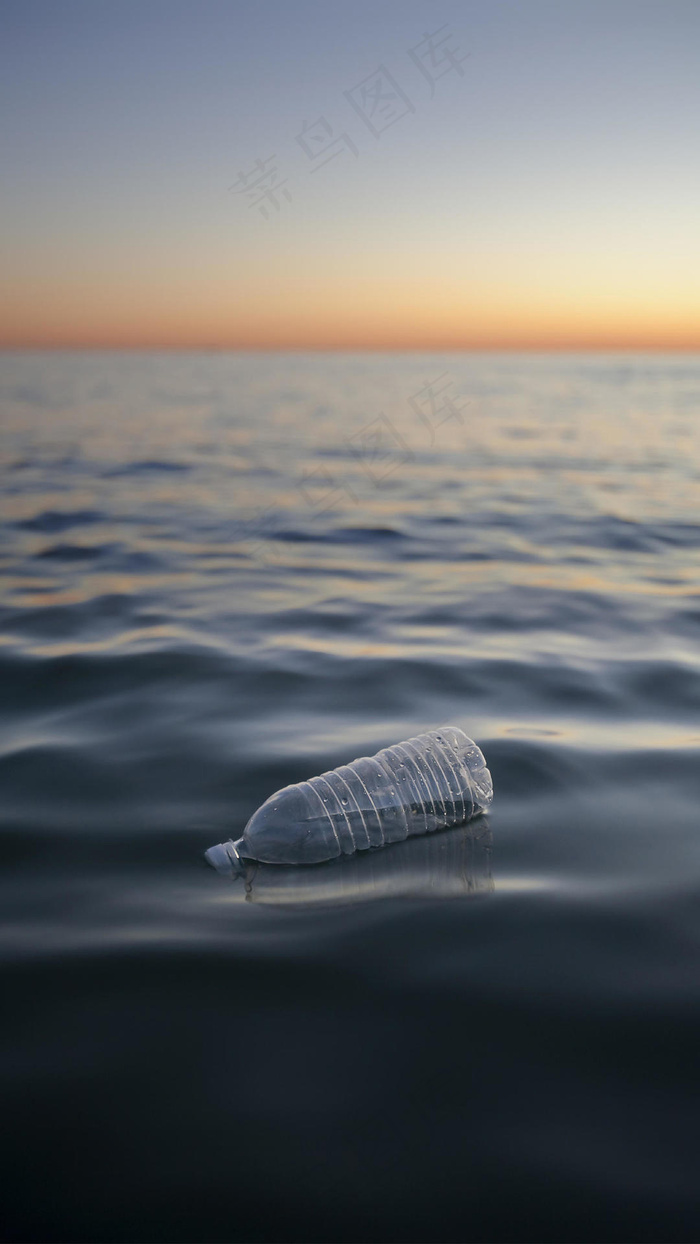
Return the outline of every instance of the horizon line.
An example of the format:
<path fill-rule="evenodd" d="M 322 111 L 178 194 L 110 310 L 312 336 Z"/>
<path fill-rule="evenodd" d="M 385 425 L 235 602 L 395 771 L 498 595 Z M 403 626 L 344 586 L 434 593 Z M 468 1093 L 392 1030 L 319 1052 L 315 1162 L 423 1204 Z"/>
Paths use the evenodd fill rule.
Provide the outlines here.
<path fill-rule="evenodd" d="M 0 353 L 28 352 L 59 353 L 63 352 L 156 353 L 298 353 L 321 354 L 344 353 L 461 353 L 482 354 L 490 353 L 511 354 L 623 354 L 700 354 L 700 340 L 690 343 L 589 343 L 523 344 L 463 345 L 431 343 L 403 345 L 377 344 L 277 344 L 167 343 L 7 342 L 0 341 Z"/>

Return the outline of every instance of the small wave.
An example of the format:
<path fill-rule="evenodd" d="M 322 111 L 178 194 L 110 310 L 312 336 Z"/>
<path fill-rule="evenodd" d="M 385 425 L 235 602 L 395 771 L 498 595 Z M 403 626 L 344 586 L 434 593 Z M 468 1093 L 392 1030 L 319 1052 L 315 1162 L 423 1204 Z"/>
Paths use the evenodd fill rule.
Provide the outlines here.
<path fill-rule="evenodd" d="M 20 529 L 50 534 L 59 534 L 74 527 L 98 523 L 105 520 L 106 516 L 103 511 L 84 509 L 85 510 L 65 511 L 46 510 L 33 517 L 18 522 L 14 525 Z"/>
<path fill-rule="evenodd" d="M 166 473 L 188 473 L 194 469 L 191 465 L 167 460 L 154 460 L 138 461 L 103 470 L 101 474 L 102 478 L 112 478 L 161 472 Z"/>
<path fill-rule="evenodd" d="M 38 560 L 52 560 L 66 562 L 82 562 L 93 561 L 112 553 L 119 547 L 115 544 L 87 545 L 80 545 L 69 543 L 56 543 L 35 554 Z"/>

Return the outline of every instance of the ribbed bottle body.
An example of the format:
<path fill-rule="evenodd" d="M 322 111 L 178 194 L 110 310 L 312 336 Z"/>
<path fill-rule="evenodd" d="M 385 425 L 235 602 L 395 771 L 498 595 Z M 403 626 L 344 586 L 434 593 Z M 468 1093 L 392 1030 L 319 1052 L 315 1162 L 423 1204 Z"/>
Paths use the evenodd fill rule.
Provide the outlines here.
<path fill-rule="evenodd" d="M 313 863 L 403 840 L 408 837 L 458 825 L 487 810 L 492 800 L 492 781 L 481 750 L 460 728 L 448 726 L 385 748 L 372 757 L 362 757 L 309 780 L 282 789 L 266 801 L 249 821 L 241 839 L 227 846 L 227 858 L 251 858 L 263 862 L 293 864 Z M 212 848 L 211 863 L 216 862 Z"/>

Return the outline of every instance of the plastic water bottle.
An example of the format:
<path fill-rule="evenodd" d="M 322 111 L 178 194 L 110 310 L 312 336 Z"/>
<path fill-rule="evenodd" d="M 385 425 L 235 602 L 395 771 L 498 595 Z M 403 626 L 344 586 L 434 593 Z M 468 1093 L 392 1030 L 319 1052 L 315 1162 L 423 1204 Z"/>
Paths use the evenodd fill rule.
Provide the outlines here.
<path fill-rule="evenodd" d="M 251 817 L 240 839 L 214 846 L 204 854 L 210 864 L 223 872 L 242 871 L 244 858 L 272 864 L 312 864 L 373 847 L 377 847 L 465 822 L 489 809 L 493 794 L 491 776 L 480 748 L 457 727 L 447 726 L 381 750 L 373 757 L 364 757 L 298 784 L 288 786 L 269 797 Z"/>

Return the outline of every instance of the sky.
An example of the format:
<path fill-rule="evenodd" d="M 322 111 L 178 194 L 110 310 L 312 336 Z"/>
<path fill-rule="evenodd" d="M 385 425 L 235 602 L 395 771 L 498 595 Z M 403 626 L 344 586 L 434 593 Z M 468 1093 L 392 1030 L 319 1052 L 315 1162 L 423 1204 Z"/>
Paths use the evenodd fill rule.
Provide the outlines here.
<path fill-rule="evenodd" d="M 0 96 L 3 105 L 0 334 L 1 347 L 276 349 L 700 349 L 700 4 L 695 0 L 430 0 L 248 0 L 4 0 L 0 12 Z"/>

